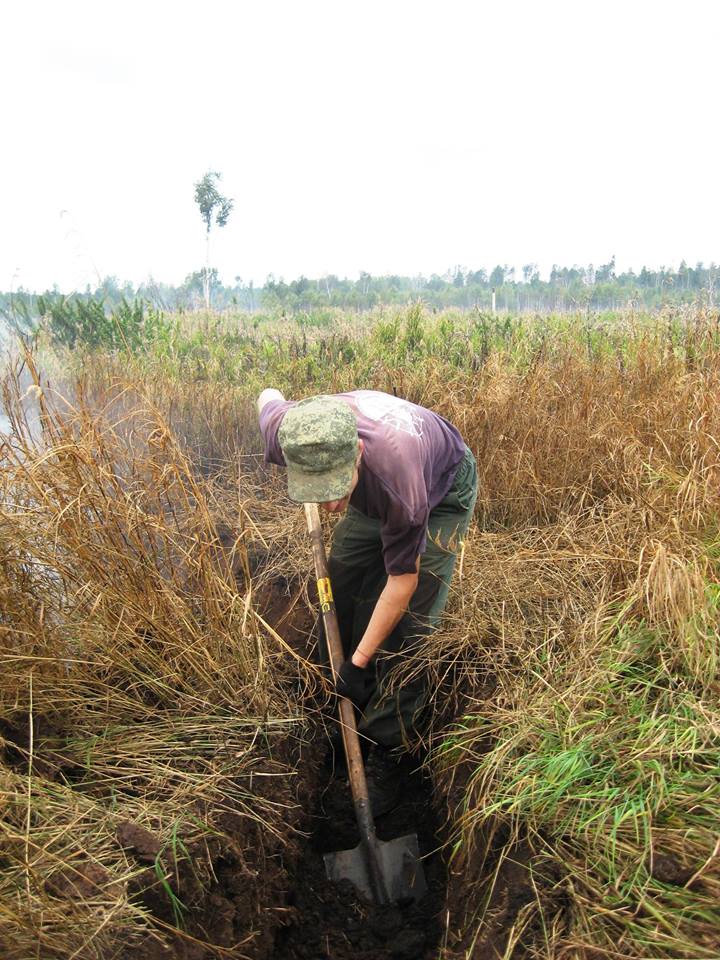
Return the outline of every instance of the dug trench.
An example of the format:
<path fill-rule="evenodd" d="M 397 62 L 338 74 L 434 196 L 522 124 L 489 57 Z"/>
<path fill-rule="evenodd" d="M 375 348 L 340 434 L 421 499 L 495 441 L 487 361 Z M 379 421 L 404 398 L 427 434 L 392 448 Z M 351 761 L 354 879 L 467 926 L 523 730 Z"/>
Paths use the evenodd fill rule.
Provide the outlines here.
<path fill-rule="evenodd" d="M 287 864 L 287 887 L 268 957 L 278 960 L 432 960 L 458 958 L 499 958 L 507 955 L 508 936 L 519 913 L 534 896 L 529 867 L 532 856 L 529 846 L 522 842 L 509 849 L 503 834 L 488 839 L 488 853 L 480 882 L 470 887 L 463 872 L 449 864 L 449 812 L 461 803 L 462 788 L 458 780 L 449 794 L 436 789 L 421 755 L 407 756 L 402 762 L 405 777 L 400 802 L 395 809 L 375 820 L 378 838 L 382 841 L 416 833 L 428 892 L 420 899 L 382 907 L 364 901 L 349 881 L 329 882 L 325 873 L 323 854 L 354 848 L 360 841 L 343 760 L 332 751 L 325 722 L 317 724 L 304 751 L 299 770 L 305 802 L 304 819 L 305 841 L 298 845 L 296 858 Z M 291 648 L 304 657 L 315 657 L 312 641 L 314 618 L 300 603 L 300 585 L 280 578 L 269 583 L 260 599 L 264 615 Z M 465 935 L 465 918 L 476 912 L 475 899 L 486 896 L 489 921 L 480 940 Z M 523 944 L 516 944 L 511 956 L 518 958 L 524 956 Z"/>
<path fill-rule="evenodd" d="M 405 786 L 398 807 L 376 820 L 377 835 L 381 841 L 416 833 L 428 890 L 422 899 L 379 907 L 364 900 L 349 881 L 332 882 L 326 878 L 323 854 L 354 848 L 360 841 L 351 795 L 342 759 L 335 754 L 328 737 L 328 723 L 315 722 L 305 749 L 305 762 L 301 762 L 305 804 L 305 842 L 300 844 L 297 858 L 288 870 L 284 909 L 277 911 L 280 921 L 275 932 L 270 956 L 275 960 L 344 960 L 351 957 L 363 960 L 423 960 L 437 957 L 441 932 L 440 917 L 446 893 L 446 867 L 441 845 L 438 815 L 432 803 L 432 786 L 417 757 L 404 760 Z M 312 656 L 313 616 L 298 603 L 299 586 L 277 578 L 266 587 L 258 602 L 265 618 L 292 648 L 303 657 Z"/>
<path fill-rule="evenodd" d="M 278 960 L 342 960 L 346 958 L 416 960 L 438 956 L 438 944 L 441 932 L 439 918 L 443 906 L 446 884 L 445 862 L 438 848 L 436 819 L 431 803 L 429 784 L 418 771 L 409 774 L 404 798 L 396 809 L 376 821 L 378 837 L 383 841 L 409 833 L 417 833 L 428 890 L 422 900 L 381 907 L 363 901 L 349 881 L 331 882 L 326 878 L 322 854 L 355 847 L 360 839 L 354 819 L 347 780 L 335 774 L 327 757 L 320 767 L 314 808 L 309 815 L 310 836 L 290 874 L 286 901 L 287 911 L 275 936 L 272 957 Z"/>

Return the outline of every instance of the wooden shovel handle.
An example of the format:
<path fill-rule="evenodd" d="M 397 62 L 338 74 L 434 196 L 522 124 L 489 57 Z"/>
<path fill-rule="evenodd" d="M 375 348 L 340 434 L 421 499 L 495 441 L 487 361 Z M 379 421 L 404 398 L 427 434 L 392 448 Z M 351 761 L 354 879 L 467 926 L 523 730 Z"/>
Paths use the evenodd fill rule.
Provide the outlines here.
<path fill-rule="evenodd" d="M 374 821 L 371 811 L 359 737 L 356 724 L 353 704 L 346 698 L 338 697 L 338 711 L 355 812 L 362 841 L 366 849 L 371 880 L 377 902 L 385 905 L 389 900 L 380 865 Z M 310 535 L 320 604 L 333 677 L 336 681 L 344 658 L 344 654 L 328 571 L 321 525 L 317 503 L 304 503 L 308 531 Z"/>

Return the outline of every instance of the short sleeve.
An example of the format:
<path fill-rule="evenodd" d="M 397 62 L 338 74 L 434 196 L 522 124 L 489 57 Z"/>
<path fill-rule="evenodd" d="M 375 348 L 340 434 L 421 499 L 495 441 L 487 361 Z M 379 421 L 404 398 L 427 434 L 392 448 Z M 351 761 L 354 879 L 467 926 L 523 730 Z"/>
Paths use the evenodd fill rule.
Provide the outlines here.
<path fill-rule="evenodd" d="M 278 431 L 283 418 L 288 409 L 296 404 L 291 401 L 272 400 L 264 405 L 259 415 L 259 424 L 265 447 L 265 453 L 264 458 L 266 463 L 273 463 L 280 466 L 286 465 L 278 439 Z"/>
<path fill-rule="evenodd" d="M 416 572 L 417 557 L 426 551 L 428 511 L 421 511 L 421 516 L 410 519 L 398 505 L 390 508 L 381 529 L 384 563 L 387 574 L 396 575 Z"/>

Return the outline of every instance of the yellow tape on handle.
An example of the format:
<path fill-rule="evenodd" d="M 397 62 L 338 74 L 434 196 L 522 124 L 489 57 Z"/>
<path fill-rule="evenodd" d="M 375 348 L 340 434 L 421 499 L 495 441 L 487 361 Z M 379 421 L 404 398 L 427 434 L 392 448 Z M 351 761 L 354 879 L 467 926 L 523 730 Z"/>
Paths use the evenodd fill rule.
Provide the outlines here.
<path fill-rule="evenodd" d="M 317 588 L 322 613 L 325 613 L 329 612 L 333 603 L 333 596 L 329 578 L 325 577 L 317 580 Z"/>

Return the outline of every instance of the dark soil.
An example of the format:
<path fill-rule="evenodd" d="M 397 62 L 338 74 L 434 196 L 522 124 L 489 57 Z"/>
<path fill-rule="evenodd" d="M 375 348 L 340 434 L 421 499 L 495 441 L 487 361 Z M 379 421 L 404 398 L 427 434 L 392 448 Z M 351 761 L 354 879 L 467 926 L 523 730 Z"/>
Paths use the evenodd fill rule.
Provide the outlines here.
<path fill-rule="evenodd" d="M 134 946 L 121 956 L 134 960 L 209 960 L 224 956 L 247 960 L 264 960 L 272 956 L 272 944 L 278 915 L 283 911 L 287 884 L 287 864 L 297 860 L 305 820 L 302 790 L 299 777 L 277 777 L 259 778 L 253 789 L 286 807 L 287 836 L 272 835 L 243 811 L 227 809 L 213 818 L 221 834 L 186 845 L 176 860 L 173 850 L 161 846 L 156 836 L 143 826 L 127 821 L 117 824 L 116 839 L 140 869 L 128 883 L 128 896 L 156 919 L 157 931 L 148 935 L 141 946 Z M 311 750 L 297 741 L 291 739 L 273 746 L 273 756 L 262 761 L 263 769 L 280 773 L 297 765 L 298 770 L 312 769 Z M 172 895 L 183 905 L 180 913 L 173 906 Z"/>
<path fill-rule="evenodd" d="M 356 847 L 360 839 L 355 820 L 349 785 L 340 770 L 334 777 L 329 762 L 324 772 L 325 782 L 314 813 L 312 836 L 293 874 L 293 884 L 287 897 L 288 911 L 283 919 L 284 927 L 277 932 L 272 954 L 273 960 L 339 960 L 352 957 L 361 960 L 427 960 L 437 957 L 440 932 L 439 914 L 443 906 L 446 877 L 445 865 L 437 847 L 437 822 L 432 806 L 431 786 L 420 770 L 407 764 L 405 788 L 399 807 L 375 821 L 379 840 L 388 840 L 408 834 L 417 833 L 428 891 L 422 900 L 381 907 L 364 901 L 349 881 L 331 882 L 326 879 L 323 853 Z"/>

